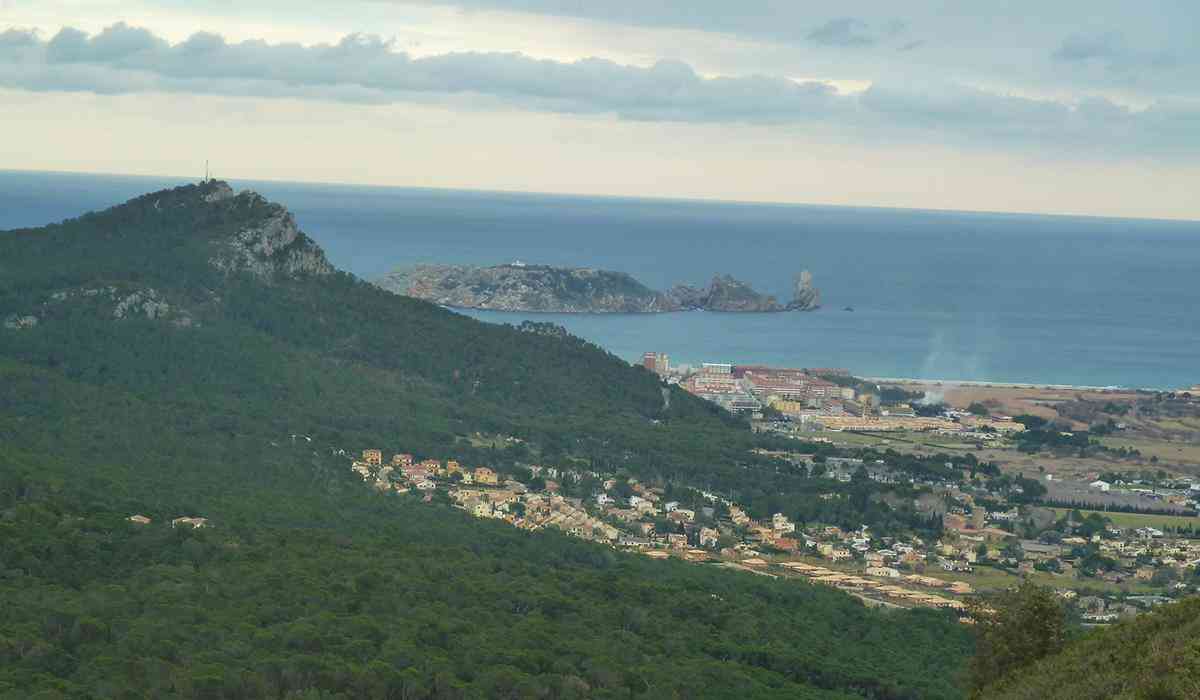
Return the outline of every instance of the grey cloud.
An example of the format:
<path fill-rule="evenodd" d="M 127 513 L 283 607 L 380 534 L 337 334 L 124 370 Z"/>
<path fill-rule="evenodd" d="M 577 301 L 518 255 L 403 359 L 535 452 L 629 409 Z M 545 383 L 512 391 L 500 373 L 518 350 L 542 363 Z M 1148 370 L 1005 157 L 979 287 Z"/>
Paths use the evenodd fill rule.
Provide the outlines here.
<path fill-rule="evenodd" d="M 598 21 L 635 26 L 716 32 L 786 43 L 809 41 L 831 46 L 862 46 L 876 43 L 883 37 L 889 37 L 904 30 L 906 23 L 896 19 L 885 19 L 894 11 L 890 0 L 853 1 L 857 6 L 852 12 L 862 17 L 869 16 L 878 21 L 879 32 L 874 35 L 865 32 L 868 22 L 862 19 L 836 18 L 825 21 L 827 8 L 813 3 L 772 0 L 742 0 L 736 3 L 725 0 L 603 0 L 587 2 L 576 0 L 390 0 L 397 3 L 419 2 L 430 5 L 448 6 L 470 11 L 504 11 Z"/>
<path fill-rule="evenodd" d="M 678 29 L 743 37 L 759 44 L 757 50 L 784 66 L 797 62 L 823 66 L 828 75 L 835 59 L 839 69 L 855 71 L 862 77 L 952 76 L 956 79 L 1048 94 L 1078 94 L 1093 90 L 1114 90 L 1142 102 L 1171 97 L 1200 97 L 1200 48 L 1195 28 L 1200 26 L 1200 2 L 1177 0 L 1144 0 L 1134 3 L 1111 0 L 1058 0 L 1015 11 L 1004 3 L 873 0 L 843 0 L 837 4 L 776 0 L 608 0 L 585 2 L 578 0 L 375 0 L 401 4 L 422 3 L 471 12 L 507 12 L 667 30 Z M 1104 36 L 1075 36 L 1084 25 L 1119 30 L 1120 42 L 1107 46 Z M 1116 56 L 1113 51 L 1134 48 Z M 892 19 L 901 12 L 904 21 Z M 912 42 L 922 36 L 927 43 Z"/>
<path fill-rule="evenodd" d="M 951 84 L 925 86 L 876 84 L 864 93 L 846 95 L 819 81 L 798 82 L 781 76 L 760 75 L 706 78 L 681 61 L 661 61 L 647 68 L 595 58 L 566 62 L 536 59 L 519 53 L 463 52 L 415 58 L 378 37 L 353 34 L 334 44 L 310 46 L 254 40 L 232 43 L 213 33 L 198 33 L 174 45 L 144 30 L 119 24 L 93 36 L 68 28 L 46 41 L 29 32 L 0 32 L 0 86 L 37 91 L 83 91 L 107 94 L 171 92 L 276 98 L 281 97 L 362 103 L 445 102 L 485 109 L 500 105 L 547 112 L 609 114 L 626 120 L 760 124 L 830 128 L 858 141 L 899 138 L 923 142 L 977 145 L 1016 144 L 1024 147 L 1094 151 L 1121 148 L 1134 152 L 1195 153 L 1200 150 L 1200 131 L 1189 127 L 1200 113 L 1187 103 L 1134 111 L 1098 97 L 1073 104 L 1003 95 Z"/>
<path fill-rule="evenodd" d="M 268 96 L 328 94 L 331 99 L 402 101 L 443 94 L 484 95 L 520 105 L 536 103 L 540 108 L 566 112 L 612 112 L 629 118 L 699 121 L 775 121 L 835 111 L 838 100 L 835 89 L 821 82 L 799 83 L 783 77 L 758 76 L 705 79 L 681 61 L 661 61 L 646 69 L 594 58 L 568 62 L 535 59 L 519 53 L 455 53 L 415 58 L 374 36 L 351 35 L 334 45 L 269 44 L 259 41 L 229 43 L 215 34 L 197 34 L 175 46 L 121 24 L 92 37 L 68 28 L 46 42 L 15 33 L 0 42 L 0 84 L 29 89 L 86 89 L 90 80 L 99 92 L 153 90 L 244 94 L 258 92 Z"/>
<path fill-rule="evenodd" d="M 7 51 L 12 51 L 35 46 L 38 42 L 36 35 L 33 32 L 10 29 L 0 33 L 0 53 Z"/>
<path fill-rule="evenodd" d="M 839 18 L 830 20 L 809 32 L 806 38 L 810 41 L 819 44 L 829 46 L 866 46 L 873 45 L 877 40 L 874 36 L 868 33 L 869 26 L 866 22 L 853 18 Z"/>
<path fill-rule="evenodd" d="M 1076 35 L 1066 38 L 1053 54 L 1054 59 L 1067 62 L 1084 61 L 1092 59 L 1106 59 L 1111 60 L 1119 57 L 1125 53 L 1118 36 L 1112 33 L 1097 35 Z"/>

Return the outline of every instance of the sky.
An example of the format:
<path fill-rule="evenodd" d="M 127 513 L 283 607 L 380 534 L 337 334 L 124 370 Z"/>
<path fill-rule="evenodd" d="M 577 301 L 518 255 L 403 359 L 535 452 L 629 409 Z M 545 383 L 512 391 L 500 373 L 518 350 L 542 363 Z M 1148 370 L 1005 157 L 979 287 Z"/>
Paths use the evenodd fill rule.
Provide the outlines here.
<path fill-rule="evenodd" d="M 336 3 L 264 0 L 0 0 L 0 108 L 9 137 L 0 141 L 0 168 L 163 175 L 201 174 L 206 158 L 220 177 L 614 195 L 1171 218 L 1200 218 L 1200 4 L 1189 0 L 1067 0 L 999 3 L 862 0 L 822 3 L 793 0 L 340 0 Z"/>

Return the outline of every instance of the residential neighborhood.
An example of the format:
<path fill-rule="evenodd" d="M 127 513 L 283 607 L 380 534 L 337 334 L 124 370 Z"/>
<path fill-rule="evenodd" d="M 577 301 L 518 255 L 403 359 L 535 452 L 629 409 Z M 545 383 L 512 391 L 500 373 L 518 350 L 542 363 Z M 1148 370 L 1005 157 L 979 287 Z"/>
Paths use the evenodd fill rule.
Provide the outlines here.
<path fill-rule="evenodd" d="M 350 467 L 377 490 L 417 495 L 428 501 L 439 495 L 475 517 L 499 520 L 526 531 L 553 527 L 569 535 L 657 558 L 720 564 L 767 575 L 799 578 L 844 590 L 873 604 L 962 610 L 969 596 L 1000 582 L 1030 577 L 1054 588 L 1080 608 L 1085 621 L 1097 625 L 1142 610 L 1182 592 L 1195 590 L 1200 544 L 1190 530 L 1169 534 L 1155 527 L 1118 527 L 1100 514 L 1038 506 L 1009 500 L 1024 493 L 1023 487 L 1005 479 L 915 478 L 895 469 L 850 458 L 826 457 L 822 476 L 831 486 L 827 499 L 841 498 L 835 486 L 860 480 L 880 485 L 902 483 L 923 493 L 913 504 L 938 520 L 940 535 L 932 540 L 901 532 L 874 532 L 866 524 L 850 529 L 818 523 L 798 523 L 781 511 L 755 519 L 745 506 L 713 492 L 647 484 L 628 476 L 540 465 L 522 465 L 508 475 L 486 466 L 467 467 L 454 460 L 419 459 L 408 453 L 394 453 L 388 460 L 380 449 L 367 449 Z M 812 460 L 797 460 L 811 468 Z"/>

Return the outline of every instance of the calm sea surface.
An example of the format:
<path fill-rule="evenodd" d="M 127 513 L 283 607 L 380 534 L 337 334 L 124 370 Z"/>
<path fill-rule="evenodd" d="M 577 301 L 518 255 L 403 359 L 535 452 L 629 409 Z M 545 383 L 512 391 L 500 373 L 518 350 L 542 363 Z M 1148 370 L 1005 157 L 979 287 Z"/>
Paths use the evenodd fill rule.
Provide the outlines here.
<path fill-rule="evenodd" d="M 236 181 L 288 206 L 338 266 L 370 279 L 399 264 L 430 262 L 494 264 L 510 261 L 623 269 L 656 289 L 680 282 L 704 283 L 715 273 L 729 273 L 785 300 L 793 274 L 809 268 L 822 292 L 825 308 L 815 313 L 765 314 L 558 315 L 470 312 L 473 317 L 510 324 L 528 317 L 555 322 L 625 358 L 635 360 L 646 350 L 669 352 L 675 362 L 723 361 L 801 366 L 842 366 L 864 375 L 1172 388 L 1200 382 L 1200 223 L 807 206 L 755 205 Z M 0 230 L 47 223 L 104 207 L 182 180 L 0 171 Z"/>

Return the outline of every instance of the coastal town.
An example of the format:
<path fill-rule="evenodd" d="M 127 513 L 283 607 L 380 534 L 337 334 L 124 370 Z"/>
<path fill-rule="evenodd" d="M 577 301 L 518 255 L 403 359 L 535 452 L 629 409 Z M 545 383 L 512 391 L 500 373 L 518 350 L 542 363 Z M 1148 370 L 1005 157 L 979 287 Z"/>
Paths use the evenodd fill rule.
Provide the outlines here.
<path fill-rule="evenodd" d="M 1158 414 L 1200 416 L 1200 391 L 1154 396 L 1126 392 L 975 388 L 960 396 L 961 388 L 865 380 L 839 368 L 782 368 L 724 363 L 673 366 L 665 353 L 650 352 L 639 363 L 662 381 L 743 416 L 751 430 L 797 445 L 794 449 L 756 450 L 807 481 L 818 500 L 833 508 L 855 496 L 885 501 L 909 514 L 908 525 L 831 522 L 748 503 L 690 484 L 637 478 L 633 469 L 610 471 L 509 461 L 503 466 L 481 466 L 372 448 L 349 460 L 354 474 L 379 491 L 446 502 L 473 515 L 530 531 L 547 529 L 656 559 L 673 559 L 835 587 L 876 606 L 941 608 L 959 612 L 964 623 L 973 597 L 1031 580 L 1054 589 L 1087 625 L 1105 625 L 1200 589 L 1200 479 L 1186 476 L 1186 465 L 1165 471 L 1156 457 L 1099 440 L 1143 427 Z M 1090 425 L 1062 418 L 1103 400 L 1103 410 L 1125 418 Z M 495 442 L 520 442 L 513 436 L 491 436 Z"/>
<path fill-rule="evenodd" d="M 689 365 L 672 366 L 668 354 L 648 351 L 642 358 L 642 366 L 692 394 L 717 404 L 732 412 L 747 412 L 760 421 L 770 415 L 787 423 L 791 431 L 915 431 L 936 433 L 986 441 L 997 440 L 1010 433 L 1023 431 L 1025 427 L 1008 416 L 983 416 L 952 409 L 928 411 L 901 401 L 883 405 L 878 394 L 862 392 L 848 370 L 839 368 L 775 368 L 758 365 L 735 365 L 731 363 L 704 363 L 696 367 Z"/>
<path fill-rule="evenodd" d="M 1032 505 L 1020 497 L 1030 488 L 1005 479 L 956 474 L 940 478 L 918 478 L 883 464 L 868 464 L 852 458 L 825 457 L 820 477 L 830 484 L 826 499 L 842 498 L 838 487 L 856 482 L 884 485 L 904 484 L 919 494 L 913 504 L 938 519 L 940 536 L 926 539 L 909 533 L 875 532 L 865 525 L 850 529 L 817 523 L 797 523 L 780 511 L 754 519 L 746 506 L 712 492 L 644 483 L 630 476 L 540 465 L 520 465 L 507 474 L 486 466 L 469 467 L 454 460 L 418 459 L 410 454 L 368 449 L 350 463 L 357 476 L 380 491 L 418 496 L 427 503 L 441 497 L 476 517 L 497 520 L 525 530 L 556 529 L 573 536 L 651 557 L 717 565 L 775 577 L 794 577 L 841 589 L 872 605 L 943 608 L 963 612 L 972 594 L 1029 577 L 1051 586 L 1074 605 L 1085 624 L 1105 624 L 1137 613 L 1197 589 L 1200 546 L 1193 515 L 1165 517 L 1175 528 L 1117 525 L 1143 516 L 1114 512 L 1112 518 L 1092 512 Z M 1149 490 L 1135 484 L 1101 482 L 1092 488 L 1108 493 L 1129 489 L 1147 490 L 1183 507 L 1196 508 L 1200 483 L 1153 484 Z M 797 461 L 816 474 L 816 458 Z"/>

